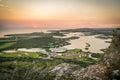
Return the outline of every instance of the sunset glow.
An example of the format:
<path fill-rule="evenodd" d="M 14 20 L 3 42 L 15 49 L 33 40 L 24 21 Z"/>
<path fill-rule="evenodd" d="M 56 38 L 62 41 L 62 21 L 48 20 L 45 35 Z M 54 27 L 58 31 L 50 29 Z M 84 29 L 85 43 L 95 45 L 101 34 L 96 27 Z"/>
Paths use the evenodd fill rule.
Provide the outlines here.
<path fill-rule="evenodd" d="M 120 6 L 119 6 L 120 1 L 118 0 L 0 0 L 0 20 L 5 22 L 6 21 L 19 22 L 23 22 L 28 24 L 32 26 L 33 28 L 33 24 L 37 24 L 38 28 L 40 26 L 49 26 L 64 27 L 64 28 L 68 26 L 81 27 L 108 27 L 119 26 L 120 24 Z"/>

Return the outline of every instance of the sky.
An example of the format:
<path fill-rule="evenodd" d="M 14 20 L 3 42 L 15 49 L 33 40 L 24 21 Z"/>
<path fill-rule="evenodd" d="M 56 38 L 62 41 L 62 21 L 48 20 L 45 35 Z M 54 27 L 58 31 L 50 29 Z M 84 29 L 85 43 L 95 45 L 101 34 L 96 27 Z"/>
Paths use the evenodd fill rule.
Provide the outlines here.
<path fill-rule="evenodd" d="M 0 0 L 0 28 L 1 30 L 10 29 L 16 29 L 41 28 L 69 28 L 94 27 L 100 27 L 98 28 L 107 27 L 115 27 L 120 25 L 120 0 Z"/>

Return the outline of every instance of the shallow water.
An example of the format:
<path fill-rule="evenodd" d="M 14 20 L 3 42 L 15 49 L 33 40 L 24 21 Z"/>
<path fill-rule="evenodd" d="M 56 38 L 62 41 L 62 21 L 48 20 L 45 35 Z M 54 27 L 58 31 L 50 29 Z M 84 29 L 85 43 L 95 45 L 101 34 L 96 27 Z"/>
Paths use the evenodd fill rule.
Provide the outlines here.
<path fill-rule="evenodd" d="M 78 33 L 70 33 L 66 35 L 68 36 L 69 34 L 69 38 L 71 36 L 78 36 L 81 38 L 77 39 L 75 39 L 68 42 L 72 44 L 71 45 L 67 45 L 63 47 L 69 49 L 79 48 L 85 51 L 86 42 L 87 43 L 91 44 L 90 45 L 89 51 L 92 52 L 98 53 L 102 53 L 103 52 L 99 49 L 103 49 L 108 48 L 108 47 L 110 44 L 111 43 L 106 43 L 106 41 L 111 41 L 111 39 L 102 39 L 96 38 L 94 37 L 98 35 L 87 36 L 81 35 L 84 33 L 80 33 L 76 32 Z"/>
<path fill-rule="evenodd" d="M 78 39 L 71 40 L 68 42 L 72 44 L 70 45 L 63 46 L 65 47 L 63 48 L 69 49 L 73 49 L 77 48 L 81 49 L 85 51 L 86 42 L 87 43 L 89 43 L 91 45 L 89 49 L 90 52 L 100 53 L 103 52 L 99 50 L 102 49 L 109 48 L 107 47 L 111 44 L 105 42 L 107 41 L 111 41 L 111 39 L 102 39 L 96 38 L 94 37 L 98 35 L 94 35 L 90 36 L 92 35 L 88 36 L 85 36 L 83 33 L 79 32 L 75 32 L 73 33 L 65 33 L 66 36 L 60 37 L 62 36 L 53 36 L 56 38 L 68 38 L 74 36 L 81 37 Z M 2 36 L 6 34 L 13 34 L 20 33 L 35 32 L 33 30 L 27 31 L 22 30 L 24 31 L 20 32 L 18 31 L 16 32 L 13 31 L 9 32 L 11 31 L 7 32 L 3 32 L 2 35 Z M 49 30 L 53 30 L 53 29 L 44 29 L 41 31 L 47 33 L 48 31 Z M 40 32 L 40 30 L 36 30 L 39 32 Z M 58 30 L 59 29 L 55 29 L 54 30 Z"/>

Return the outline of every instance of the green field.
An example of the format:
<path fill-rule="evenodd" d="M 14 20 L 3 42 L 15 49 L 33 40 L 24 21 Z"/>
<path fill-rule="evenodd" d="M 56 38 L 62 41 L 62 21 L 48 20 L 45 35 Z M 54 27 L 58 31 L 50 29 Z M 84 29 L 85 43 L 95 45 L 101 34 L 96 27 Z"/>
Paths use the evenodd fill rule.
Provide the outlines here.
<path fill-rule="evenodd" d="M 0 51 L 12 49 L 25 48 L 42 48 L 46 49 L 49 48 L 61 47 L 66 45 L 70 45 L 71 44 L 67 41 L 74 39 L 78 39 L 80 37 L 74 37 L 74 36 L 67 38 L 56 38 L 53 36 L 65 36 L 64 33 L 60 33 L 59 31 L 54 31 L 56 32 L 47 33 L 35 32 L 35 33 L 19 34 L 11 34 L 5 35 L 10 37 L 6 38 L 0 38 Z"/>
<path fill-rule="evenodd" d="M 9 43 L 6 41 L 7 42 L 1 45 L 0 46 L 0 50 L 6 49 L 7 48 L 13 45 L 14 44 L 16 43 L 14 42 L 9 42 Z M 1 41 L 0 43 L 2 43 Z"/>
<path fill-rule="evenodd" d="M 27 56 L 33 58 L 39 58 L 39 54 L 34 52 L 29 52 Z"/>
<path fill-rule="evenodd" d="M 11 53 L 4 53 L 0 54 L 0 57 L 26 57 L 35 58 L 39 58 L 40 56 L 44 57 L 42 56 L 47 56 L 45 54 L 33 52 L 23 52 L 17 51 L 19 52 Z"/>
<path fill-rule="evenodd" d="M 2 53 L 4 54 L 0 54 L 0 57 L 19 57 L 18 54 L 14 53 Z"/>
<path fill-rule="evenodd" d="M 64 51 L 68 53 L 71 52 L 69 53 L 73 52 L 78 53 L 76 52 L 81 52 L 83 50 L 79 49 L 73 49 L 69 50 Z"/>

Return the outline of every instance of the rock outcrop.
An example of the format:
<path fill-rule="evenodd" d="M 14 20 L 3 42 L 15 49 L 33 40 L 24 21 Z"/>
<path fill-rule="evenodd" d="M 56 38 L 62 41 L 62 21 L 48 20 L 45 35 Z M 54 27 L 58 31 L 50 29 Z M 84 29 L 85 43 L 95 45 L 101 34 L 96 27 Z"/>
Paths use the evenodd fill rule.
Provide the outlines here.
<path fill-rule="evenodd" d="M 61 63 L 63 64 L 60 64 L 53 69 L 52 70 L 51 72 L 53 72 L 57 75 L 56 76 L 55 80 L 64 80 L 63 78 L 66 78 L 64 79 L 67 80 L 69 77 L 69 79 L 76 80 L 82 80 L 86 79 L 91 80 L 95 79 L 96 80 L 102 80 L 103 75 L 105 70 L 105 67 L 98 65 L 92 65 L 85 68 L 75 65 L 66 63 Z"/>

